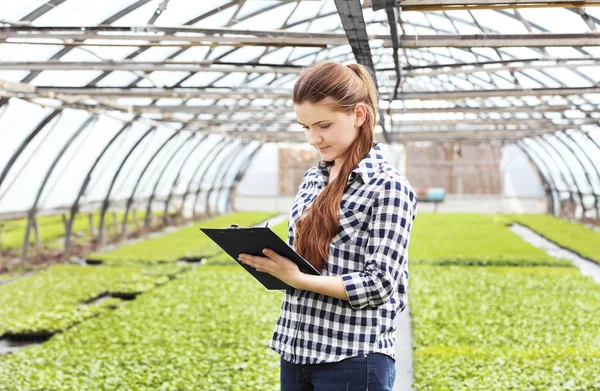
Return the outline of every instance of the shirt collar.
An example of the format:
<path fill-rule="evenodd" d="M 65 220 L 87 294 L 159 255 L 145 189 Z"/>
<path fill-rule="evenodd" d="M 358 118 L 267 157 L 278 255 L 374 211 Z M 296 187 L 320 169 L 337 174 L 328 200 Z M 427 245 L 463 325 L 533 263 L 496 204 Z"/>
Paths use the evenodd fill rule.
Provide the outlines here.
<path fill-rule="evenodd" d="M 358 175 L 362 179 L 362 183 L 367 183 L 370 178 L 378 171 L 381 162 L 386 162 L 385 158 L 379 142 L 375 141 L 370 151 L 357 165 L 351 172 L 349 180 L 354 180 Z M 319 171 L 324 176 L 329 176 L 329 168 L 333 165 L 333 161 L 320 160 L 318 164 Z"/>

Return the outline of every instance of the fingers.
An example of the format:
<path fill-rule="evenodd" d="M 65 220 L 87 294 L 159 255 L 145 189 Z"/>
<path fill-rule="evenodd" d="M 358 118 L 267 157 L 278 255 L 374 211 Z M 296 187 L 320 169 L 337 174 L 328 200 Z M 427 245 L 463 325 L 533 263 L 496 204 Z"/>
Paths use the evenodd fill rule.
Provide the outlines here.
<path fill-rule="evenodd" d="M 244 264 L 254 268 L 258 271 L 265 271 L 274 261 L 268 258 L 263 257 L 259 257 L 246 254 L 240 254 L 238 260 Z"/>

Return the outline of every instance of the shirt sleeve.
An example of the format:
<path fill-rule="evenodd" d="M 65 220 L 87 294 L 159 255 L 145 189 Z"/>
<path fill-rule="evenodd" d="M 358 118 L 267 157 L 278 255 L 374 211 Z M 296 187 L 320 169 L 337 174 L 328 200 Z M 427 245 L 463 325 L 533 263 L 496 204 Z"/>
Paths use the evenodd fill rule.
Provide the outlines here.
<path fill-rule="evenodd" d="M 370 227 L 365 266 L 363 271 L 341 275 L 349 300 L 350 306 L 354 309 L 361 309 L 368 306 L 377 307 L 389 301 L 395 289 L 399 290 L 400 295 L 406 295 L 407 266 L 408 248 L 412 223 L 416 216 L 417 198 L 413 190 L 408 183 L 394 180 L 385 183 L 373 206 Z"/>
<path fill-rule="evenodd" d="M 297 205 L 299 201 L 301 192 L 306 186 L 309 180 L 308 178 L 312 168 L 309 168 L 304 174 L 301 182 L 298 188 L 292 207 L 288 216 L 288 229 L 287 244 L 292 248 L 294 244 L 295 234 L 295 224 L 297 209 Z"/>

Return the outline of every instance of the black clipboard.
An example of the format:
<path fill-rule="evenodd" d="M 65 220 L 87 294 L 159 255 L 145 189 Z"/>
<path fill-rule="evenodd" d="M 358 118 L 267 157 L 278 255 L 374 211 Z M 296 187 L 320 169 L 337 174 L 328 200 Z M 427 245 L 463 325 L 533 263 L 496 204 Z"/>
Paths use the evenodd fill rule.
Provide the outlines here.
<path fill-rule="evenodd" d="M 262 252 L 263 248 L 268 248 L 296 263 L 302 272 L 313 275 L 322 275 L 317 270 L 274 232 L 269 227 L 240 227 L 233 225 L 229 228 L 224 228 L 220 229 L 212 228 L 199 228 L 203 232 L 246 270 L 268 290 L 284 290 L 292 287 L 268 273 L 257 271 L 252 267 L 242 263 L 238 260 L 239 255 L 243 253 L 251 255 L 266 257 Z"/>

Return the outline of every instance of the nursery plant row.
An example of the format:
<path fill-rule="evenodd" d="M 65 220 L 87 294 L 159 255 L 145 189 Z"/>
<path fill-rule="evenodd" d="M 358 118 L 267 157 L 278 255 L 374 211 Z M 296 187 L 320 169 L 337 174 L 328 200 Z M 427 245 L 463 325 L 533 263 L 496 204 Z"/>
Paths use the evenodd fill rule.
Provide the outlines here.
<path fill-rule="evenodd" d="M 122 389 L 139 391 L 174 390 L 258 390 L 265 391 L 278 389 L 278 355 L 266 347 L 279 312 L 282 292 L 269 292 L 238 266 L 201 266 L 164 285 L 121 305 L 116 309 L 78 324 L 63 333 L 57 334 L 44 344 L 24 349 L 15 354 L 0 356 L 0 391 L 36 390 L 57 391 L 67 390 L 94 391 Z"/>
<path fill-rule="evenodd" d="M 501 217 L 507 224 L 518 223 L 531 229 L 549 240 L 582 256 L 597 263 L 600 263 L 600 232 L 591 229 L 579 223 L 564 220 L 551 215 L 525 214 L 523 215 L 501 215 Z"/>
<path fill-rule="evenodd" d="M 97 266 L 56 265 L 28 277 L 18 278 L 14 281 L 0 286 L 0 336 L 5 335 L 21 338 L 44 337 L 65 329 L 87 318 L 97 315 L 98 311 L 107 310 L 106 306 L 84 305 L 87 301 L 104 294 L 125 298 L 131 298 L 167 281 L 180 273 L 190 269 L 190 265 L 173 263 L 177 258 L 173 256 L 168 264 L 146 264 L 142 262 L 107 262 L 107 267 Z M 219 217 L 193 226 L 194 236 L 187 227 L 169 234 L 171 243 L 180 244 L 180 248 L 170 248 L 174 251 L 184 250 L 199 251 L 204 248 L 209 240 L 196 226 L 222 226 L 236 222 L 243 222 L 249 225 L 260 223 L 273 214 L 242 212 Z M 193 253 L 199 255 L 203 253 Z"/>
<path fill-rule="evenodd" d="M 454 214 L 422 213 L 415 219 L 411 234 L 411 240 L 409 250 L 409 263 L 414 264 L 422 263 L 444 265 L 474 265 L 484 266 L 488 265 L 503 266 L 553 266 L 572 267 L 572 262 L 565 260 L 555 259 L 542 250 L 530 244 L 508 229 L 504 221 L 491 215 L 469 214 Z"/>
<path fill-rule="evenodd" d="M 600 286 L 574 268 L 540 267 L 482 267 L 415 265 L 411 269 L 411 276 L 409 301 L 413 336 L 415 391 L 462 390 L 599 390 L 600 386 L 600 341 L 597 334 L 600 327 Z"/>

